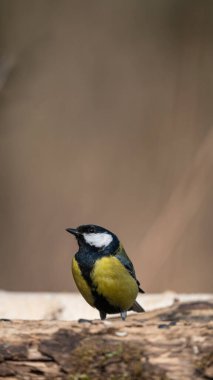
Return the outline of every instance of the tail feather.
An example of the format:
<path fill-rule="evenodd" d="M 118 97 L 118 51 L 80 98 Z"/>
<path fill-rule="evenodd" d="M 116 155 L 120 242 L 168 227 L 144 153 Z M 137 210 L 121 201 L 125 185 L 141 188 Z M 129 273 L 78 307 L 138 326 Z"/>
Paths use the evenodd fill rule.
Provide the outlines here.
<path fill-rule="evenodd" d="M 141 305 L 140 305 L 136 300 L 130 310 L 140 313 L 141 312 L 145 312 L 145 311 Z"/>

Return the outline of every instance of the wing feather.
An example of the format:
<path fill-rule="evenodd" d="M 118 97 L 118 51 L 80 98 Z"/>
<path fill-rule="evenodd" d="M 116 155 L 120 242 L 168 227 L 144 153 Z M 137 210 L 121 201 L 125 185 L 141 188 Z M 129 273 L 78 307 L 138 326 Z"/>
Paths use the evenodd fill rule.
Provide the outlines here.
<path fill-rule="evenodd" d="M 132 263 L 125 251 L 123 247 L 120 245 L 115 255 L 115 256 L 125 267 L 133 278 L 136 280 L 138 287 L 140 293 L 145 293 L 143 289 L 140 286 L 140 282 L 137 280 L 133 264 Z"/>

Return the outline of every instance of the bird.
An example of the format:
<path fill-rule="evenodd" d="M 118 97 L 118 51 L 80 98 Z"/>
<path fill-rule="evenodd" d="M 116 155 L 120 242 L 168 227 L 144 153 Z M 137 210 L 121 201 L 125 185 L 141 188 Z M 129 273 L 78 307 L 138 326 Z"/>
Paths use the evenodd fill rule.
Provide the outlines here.
<path fill-rule="evenodd" d="M 118 238 L 114 233 L 100 226 L 91 224 L 81 225 L 76 228 L 67 228 L 66 231 L 73 235 L 77 240 L 79 248 L 72 260 L 72 272 L 74 280 L 78 289 L 88 304 L 97 309 L 99 312 L 101 320 L 105 320 L 108 314 L 115 314 L 120 313 L 121 319 L 125 320 L 127 316 L 127 311 L 131 310 L 139 313 L 145 311 L 141 305 L 136 300 L 138 293 L 144 293 L 136 276 L 134 267 Z"/>

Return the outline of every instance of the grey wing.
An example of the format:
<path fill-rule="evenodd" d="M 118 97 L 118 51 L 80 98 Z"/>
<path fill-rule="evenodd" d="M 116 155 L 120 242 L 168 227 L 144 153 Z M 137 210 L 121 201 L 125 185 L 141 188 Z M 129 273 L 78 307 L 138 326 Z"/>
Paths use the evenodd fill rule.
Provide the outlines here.
<path fill-rule="evenodd" d="M 119 251 L 119 253 L 120 254 L 116 255 L 117 259 L 123 264 L 130 274 L 136 281 L 139 289 L 139 292 L 144 293 L 143 289 L 140 288 L 140 282 L 137 280 L 133 264 L 132 263 L 128 257 L 125 251 L 123 250 L 125 254 L 121 255 Z"/>

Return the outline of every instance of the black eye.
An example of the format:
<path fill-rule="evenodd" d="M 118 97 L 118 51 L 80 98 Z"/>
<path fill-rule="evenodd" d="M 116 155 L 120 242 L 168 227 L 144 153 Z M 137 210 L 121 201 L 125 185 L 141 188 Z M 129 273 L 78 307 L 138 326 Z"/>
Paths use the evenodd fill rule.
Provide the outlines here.
<path fill-rule="evenodd" d="M 95 228 L 96 227 L 92 226 L 90 227 L 89 228 L 89 233 L 94 233 L 95 232 Z"/>

